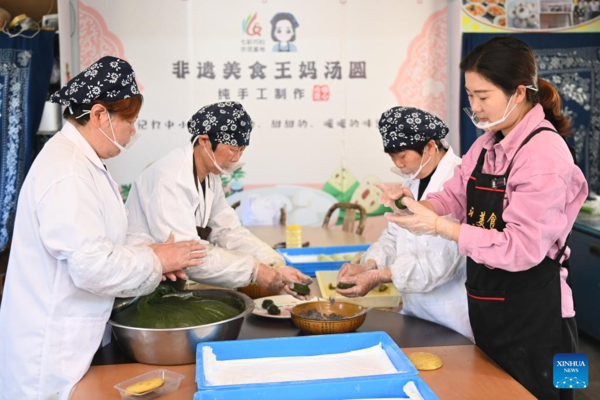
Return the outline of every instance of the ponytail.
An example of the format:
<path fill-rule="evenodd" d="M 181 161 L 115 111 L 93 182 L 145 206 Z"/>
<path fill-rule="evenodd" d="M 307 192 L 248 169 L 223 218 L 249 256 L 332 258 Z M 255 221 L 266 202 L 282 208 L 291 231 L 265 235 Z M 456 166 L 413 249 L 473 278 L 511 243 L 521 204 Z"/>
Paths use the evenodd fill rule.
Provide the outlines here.
<path fill-rule="evenodd" d="M 537 96 L 537 101 L 543 108 L 545 116 L 545 119 L 551 122 L 561 136 L 567 138 L 571 136 L 571 119 L 563 115 L 561 111 L 561 99 L 557 90 L 553 87 L 551 83 L 544 79 L 538 77 L 538 89 Z"/>

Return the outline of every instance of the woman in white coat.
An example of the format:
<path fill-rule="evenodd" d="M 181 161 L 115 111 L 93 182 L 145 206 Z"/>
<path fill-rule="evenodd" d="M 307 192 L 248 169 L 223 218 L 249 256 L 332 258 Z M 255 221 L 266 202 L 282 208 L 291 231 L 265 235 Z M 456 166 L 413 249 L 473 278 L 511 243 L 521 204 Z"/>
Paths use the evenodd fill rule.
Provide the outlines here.
<path fill-rule="evenodd" d="M 67 399 L 74 385 L 83 377 L 99 347 L 115 298 L 147 294 L 157 288 L 163 274 L 201 263 L 202 253 L 193 253 L 205 248 L 196 242 L 157 244 L 148 235 L 128 235 L 126 212 L 117 186 L 101 160 L 119 155 L 135 133 L 134 123 L 142 104 L 131 66 L 125 61 L 111 57 L 104 57 L 85 70 L 52 96 L 51 100 L 69 106 L 64 112 L 68 122 L 44 147 L 34 162 L 21 188 L 0 316 L 0 398 L 5 400 L 24 399 Z"/>
<path fill-rule="evenodd" d="M 131 232 L 141 232 L 152 236 L 156 241 L 162 241 L 172 233 L 177 240 L 201 239 L 207 246 L 207 254 L 201 267 L 188 268 L 184 271 L 191 280 L 208 284 L 231 288 L 242 287 L 254 282 L 263 288 L 274 291 L 283 289 L 296 297 L 305 298 L 290 290 L 291 284 L 309 281 L 309 277 L 290 267 L 286 267 L 283 258 L 268 245 L 257 238 L 241 225 L 236 213 L 227 202 L 224 195 L 220 175 L 231 173 L 241 166 L 240 159 L 245 149 L 249 145 L 253 122 L 241 104 L 234 102 L 221 102 L 203 107 L 193 115 L 188 124 L 188 129 L 192 136 L 191 145 L 176 149 L 148 167 L 133 184 L 126 205 L 129 211 L 129 228 Z"/>
<path fill-rule="evenodd" d="M 415 235 L 393 223 L 389 223 L 382 235 L 365 253 L 360 264 L 345 264 L 340 271 L 338 282 L 356 285 L 349 289 L 336 289 L 341 294 L 349 297 L 362 296 L 381 283 L 392 282 L 402 294 L 403 302 L 402 314 L 413 316 L 443 325 L 472 340 L 473 336 L 469 322 L 465 284 L 466 276 L 466 259 L 459 254 L 457 243 L 439 237 Z M 395 107 L 383 113 L 378 126 L 383 139 L 384 151 L 389 154 L 395 166 L 392 170 L 405 179 L 403 185 L 410 190 L 415 199 L 425 198 L 427 194 L 441 190 L 444 183 L 452 177 L 456 166 L 462 162 L 444 139 L 448 132 L 448 127 L 437 117 L 425 111 L 410 107 Z M 394 190 L 401 190 L 398 185 L 380 185 L 384 192 L 381 202 L 400 212 L 390 195 Z"/>

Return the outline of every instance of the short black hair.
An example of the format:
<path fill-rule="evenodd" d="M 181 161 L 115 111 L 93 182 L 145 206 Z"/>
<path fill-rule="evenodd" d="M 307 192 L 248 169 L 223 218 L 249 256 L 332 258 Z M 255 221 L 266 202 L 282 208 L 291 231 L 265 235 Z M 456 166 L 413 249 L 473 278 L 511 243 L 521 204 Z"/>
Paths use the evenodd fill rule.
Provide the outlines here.
<path fill-rule="evenodd" d="M 415 151 L 421 155 L 423 155 L 424 149 L 427 144 L 433 140 L 438 148 L 439 149 L 446 149 L 443 145 L 440 140 L 434 140 L 432 139 L 426 142 L 420 142 L 413 145 L 409 145 L 400 147 L 388 148 L 384 149 L 385 153 L 390 154 L 397 154 L 407 150 L 411 150 Z"/>
<path fill-rule="evenodd" d="M 296 38 L 296 29 L 294 25 L 294 21 L 288 16 L 284 14 L 283 15 L 279 15 L 274 18 L 273 17 L 272 24 L 271 37 L 274 42 L 279 42 L 279 41 L 275 36 L 275 31 L 277 23 L 282 20 L 286 20 L 289 21 L 293 30 L 293 35 L 290 39 L 289 42 L 294 42 Z"/>

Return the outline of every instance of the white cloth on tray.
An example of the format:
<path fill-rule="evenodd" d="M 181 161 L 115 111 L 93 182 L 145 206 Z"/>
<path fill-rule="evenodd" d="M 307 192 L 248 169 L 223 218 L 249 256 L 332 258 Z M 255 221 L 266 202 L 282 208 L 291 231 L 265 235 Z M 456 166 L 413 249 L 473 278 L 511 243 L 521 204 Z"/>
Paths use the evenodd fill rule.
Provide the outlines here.
<path fill-rule="evenodd" d="M 205 378 L 208 386 L 234 385 L 245 384 L 330 379 L 399 373 L 407 371 L 398 371 L 391 361 L 380 343 L 380 344 L 364 349 L 342 353 L 313 356 L 278 357 L 218 361 L 210 346 L 203 346 L 203 358 Z"/>

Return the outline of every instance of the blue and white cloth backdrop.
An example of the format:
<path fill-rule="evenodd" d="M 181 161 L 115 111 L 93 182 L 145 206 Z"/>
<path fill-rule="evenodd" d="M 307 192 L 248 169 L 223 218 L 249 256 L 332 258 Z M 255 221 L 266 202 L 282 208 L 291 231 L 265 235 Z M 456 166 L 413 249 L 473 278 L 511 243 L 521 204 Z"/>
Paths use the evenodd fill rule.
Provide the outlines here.
<path fill-rule="evenodd" d="M 6 250 L 12 231 L 19 191 L 32 161 L 34 138 L 40 123 L 45 101 L 47 97 L 54 56 L 54 31 L 41 31 L 32 39 L 21 37 L 9 38 L 6 34 L 0 33 L 0 252 Z"/>
<path fill-rule="evenodd" d="M 563 112 L 573 119 L 573 135 L 569 142 L 576 149 L 578 164 L 587 178 L 590 191 L 600 194 L 600 33 L 538 33 L 536 34 L 517 34 L 513 35 L 527 41 L 535 53 L 540 77 L 547 79 L 555 86 L 561 95 Z M 482 131 L 476 129 L 469 118 L 465 113 L 461 113 L 460 125 L 461 133 L 461 154 L 466 152 Z M 463 57 L 480 44 L 499 34 L 468 33 L 463 35 L 462 53 Z M 460 108 L 468 107 L 468 99 L 463 89 L 461 95 Z M 464 78 L 460 87 L 464 87 Z"/>

